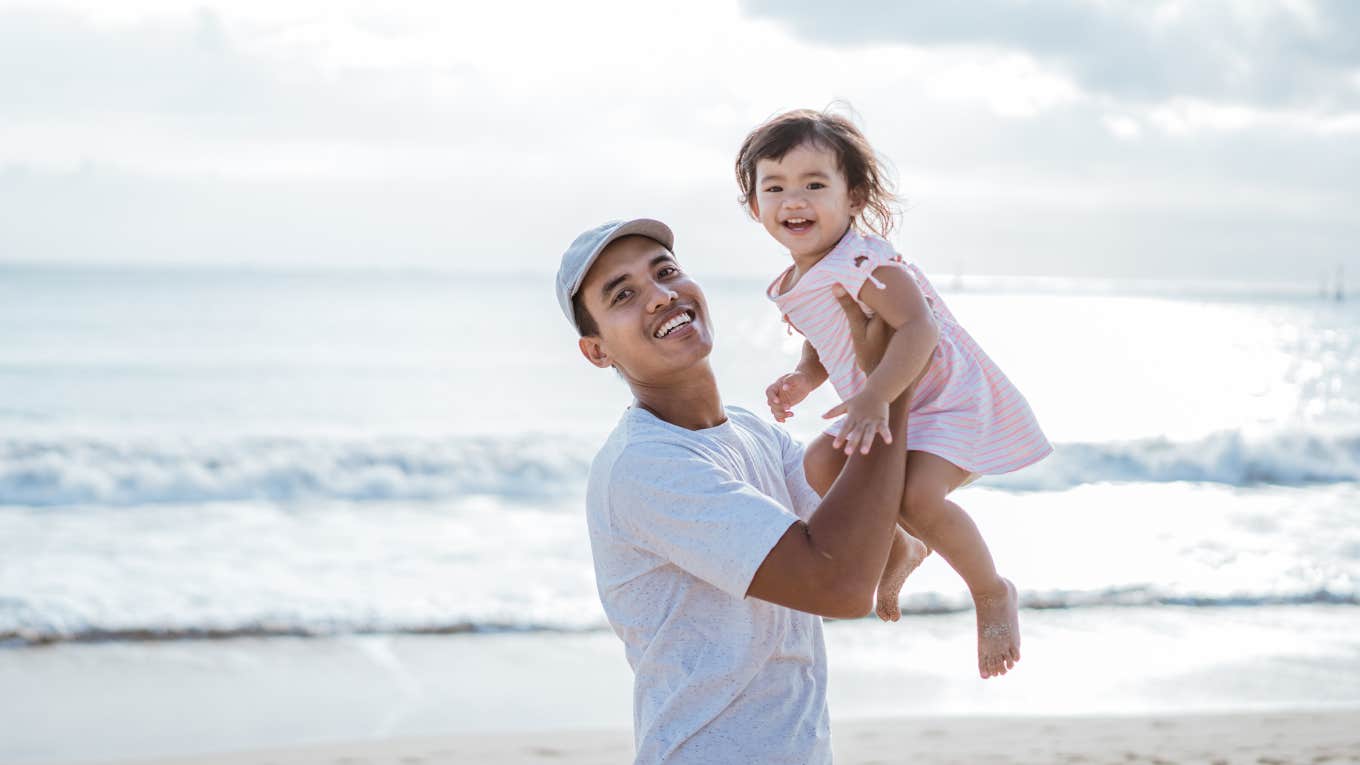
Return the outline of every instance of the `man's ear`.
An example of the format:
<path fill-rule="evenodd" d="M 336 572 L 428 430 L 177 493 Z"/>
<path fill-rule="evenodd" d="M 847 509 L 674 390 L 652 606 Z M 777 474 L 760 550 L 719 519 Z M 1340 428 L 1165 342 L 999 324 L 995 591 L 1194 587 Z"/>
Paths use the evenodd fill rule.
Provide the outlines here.
<path fill-rule="evenodd" d="M 602 339 L 597 336 L 587 336 L 579 338 L 578 345 L 583 356 L 591 363 L 600 368 L 608 368 L 614 365 L 612 361 L 604 347 Z"/>

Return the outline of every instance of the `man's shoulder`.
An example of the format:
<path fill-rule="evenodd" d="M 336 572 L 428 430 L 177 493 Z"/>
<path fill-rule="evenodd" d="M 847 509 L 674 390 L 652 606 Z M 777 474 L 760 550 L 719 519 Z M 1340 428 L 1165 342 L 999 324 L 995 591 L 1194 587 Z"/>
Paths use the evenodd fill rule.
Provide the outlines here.
<path fill-rule="evenodd" d="M 769 422 L 758 415 L 741 407 L 729 406 L 727 410 L 730 419 L 736 428 L 744 432 L 762 444 L 770 446 L 780 453 L 794 442 L 792 438 L 780 425 Z"/>
<path fill-rule="evenodd" d="M 742 407 L 728 405 L 725 409 L 732 431 L 741 435 L 735 439 L 728 435 L 700 434 L 666 426 L 651 415 L 631 409 L 627 411 L 596 455 L 592 463 L 590 474 L 592 484 L 602 487 L 618 475 L 637 479 L 639 471 L 655 471 L 657 462 L 672 460 L 690 463 L 703 462 L 727 463 L 727 449 L 749 446 L 777 455 L 782 453 L 793 441 L 784 430 Z M 668 478 L 664 473 L 657 475 L 658 479 Z"/>
<path fill-rule="evenodd" d="M 673 460 L 691 459 L 700 454 L 700 450 L 680 433 L 659 426 L 651 421 L 651 416 L 630 407 L 625 413 L 592 460 L 588 481 L 588 503 L 592 512 L 607 508 L 612 487 L 616 486 L 621 478 L 628 483 L 646 482 L 648 478 L 661 480 L 674 477 L 656 469 L 656 463 Z"/>
<path fill-rule="evenodd" d="M 679 454 L 688 447 L 684 435 L 658 426 L 650 415 L 644 416 L 635 408 L 628 408 L 597 453 L 592 463 L 592 472 L 613 470 L 621 460 L 648 458 L 667 453 Z"/>
<path fill-rule="evenodd" d="M 745 429 L 763 434 L 772 434 L 778 431 L 777 427 L 763 419 L 758 415 L 742 407 L 729 405 L 725 409 L 730 419 L 737 425 Z"/>

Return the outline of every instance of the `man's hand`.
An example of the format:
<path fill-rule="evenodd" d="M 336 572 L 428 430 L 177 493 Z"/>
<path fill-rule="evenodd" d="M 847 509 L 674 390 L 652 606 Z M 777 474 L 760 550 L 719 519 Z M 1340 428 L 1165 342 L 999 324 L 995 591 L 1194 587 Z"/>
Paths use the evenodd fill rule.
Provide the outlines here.
<path fill-rule="evenodd" d="M 795 371 L 781 376 L 766 389 L 767 403 L 776 421 L 782 423 L 793 416 L 792 407 L 803 401 L 816 387 L 808 375 L 800 371 Z"/>

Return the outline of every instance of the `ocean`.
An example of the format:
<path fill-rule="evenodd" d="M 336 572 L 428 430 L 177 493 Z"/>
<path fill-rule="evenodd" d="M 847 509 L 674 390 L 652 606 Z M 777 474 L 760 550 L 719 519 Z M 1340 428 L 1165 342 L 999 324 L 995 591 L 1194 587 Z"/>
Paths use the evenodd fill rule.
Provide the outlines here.
<path fill-rule="evenodd" d="M 614 646 L 595 589 L 583 511 L 585 479 L 591 458 L 630 400 L 624 383 L 584 362 L 553 297 L 550 275 L 464 275 L 435 272 L 298 271 L 12 266 L 0 268 L 0 671 L 16 672 L 61 645 L 129 646 L 255 638 L 309 641 L 390 636 L 536 635 L 538 644 Z M 1306 655 L 1360 655 L 1360 607 L 1360 301 L 1339 301 L 1306 288 L 1235 284 L 934 276 L 955 315 L 1026 395 L 1057 452 L 1045 462 L 1016 474 L 985 478 L 955 495 L 980 525 L 1002 572 L 1017 583 L 1027 618 L 1058 610 L 1074 652 L 1086 625 L 1138 624 L 1143 645 L 1198 614 L 1231 613 L 1255 635 Z M 765 414 L 763 388 L 795 362 L 800 338 L 789 336 L 756 280 L 704 278 L 716 331 L 713 363 L 725 403 Z M 906 583 L 904 622 L 884 626 L 870 619 L 833 625 L 847 663 L 868 667 L 887 660 L 892 638 L 959 626 L 967 655 L 969 606 L 963 583 L 943 562 L 933 557 Z M 787 428 L 800 439 L 813 437 L 834 400 L 828 386 L 801 406 Z M 1360 704 L 1360 682 L 1319 700 Z M 1234 644 L 1226 658 L 1241 659 L 1257 649 Z M 1175 662 L 1164 650 L 1150 661 Z"/>

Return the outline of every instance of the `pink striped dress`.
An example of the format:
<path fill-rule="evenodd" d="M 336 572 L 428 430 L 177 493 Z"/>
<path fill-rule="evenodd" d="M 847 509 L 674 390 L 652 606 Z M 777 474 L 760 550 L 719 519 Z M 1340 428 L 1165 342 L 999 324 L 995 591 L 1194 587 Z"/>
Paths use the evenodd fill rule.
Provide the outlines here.
<path fill-rule="evenodd" d="M 886 240 L 861 234 L 852 230 L 787 292 L 780 293 L 788 269 L 768 287 L 767 296 L 777 305 L 789 326 L 803 335 L 817 351 L 833 385 L 843 401 L 861 392 L 867 378 L 856 362 L 847 322 L 831 288 L 837 283 L 857 299 L 866 280 L 882 285 L 871 273 L 881 266 L 906 269 L 921 290 L 939 326 L 939 340 L 928 371 L 919 384 L 910 405 L 907 448 L 933 453 L 974 474 L 999 474 L 1017 470 L 1044 459 L 1053 450 L 1024 397 L 956 320 L 921 270 L 898 255 Z M 844 420 L 835 421 L 827 433 L 838 434 Z M 870 316 L 874 312 L 860 301 L 861 306 Z"/>

